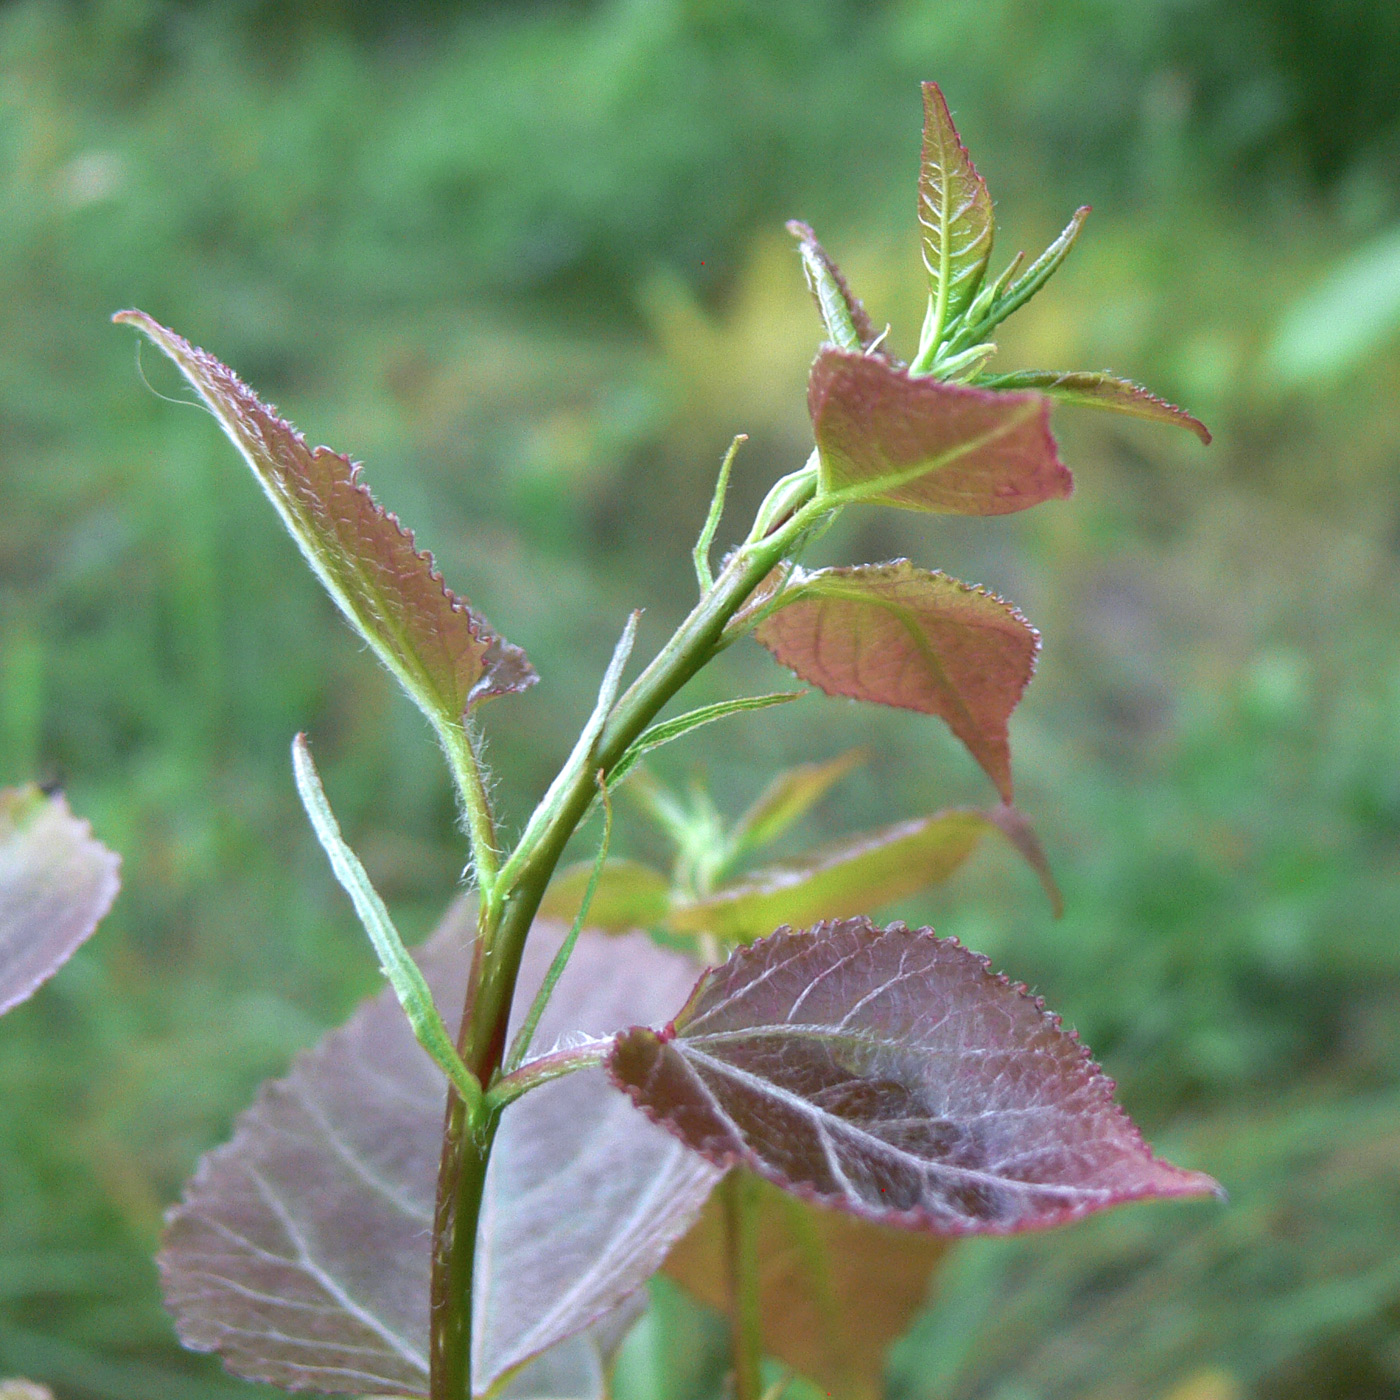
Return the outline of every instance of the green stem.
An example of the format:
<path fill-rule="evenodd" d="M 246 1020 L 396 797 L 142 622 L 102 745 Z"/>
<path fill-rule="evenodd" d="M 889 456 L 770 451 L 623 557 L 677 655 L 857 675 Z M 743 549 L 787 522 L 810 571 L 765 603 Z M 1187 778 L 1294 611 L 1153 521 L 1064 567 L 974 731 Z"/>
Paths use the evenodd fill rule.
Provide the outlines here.
<path fill-rule="evenodd" d="M 721 1186 L 726 1232 L 726 1256 L 730 1295 L 731 1344 L 736 1400 L 760 1400 L 763 1395 L 761 1372 L 762 1346 L 761 1304 L 757 1239 L 757 1182 L 740 1169 L 732 1170 Z"/>
<path fill-rule="evenodd" d="M 488 907 L 494 903 L 498 864 L 498 856 L 494 823 L 473 736 L 466 724 L 438 724 L 438 732 L 466 819 L 472 855 L 472 865 L 482 904 Z"/>
<path fill-rule="evenodd" d="M 590 762 L 577 765 L 567 780 L 549 792 L 547 813 L 536 813 L 507 865 L 511 878 L 499 881 L 499 902 L 482 913 L 459 1046 L 462 1059 L 484 1088 L 493 1088 L 505 1056 L 509 1014 L 525 942 L 552 875 L 566 845 L 596 795 L 599 771 L 605 778 L 664 706 L 712 657 L 721 644 L 725 626 L 791 546 L 829 507 L 815 498 L 816 480 L 813 472 L 802 495 L 784 480 L 784 518 L 771 511 L 772 533 L 748 540 L 728 561 L 713 585 L 653 660 L 611 708 L 592 746 Z M 450 1097 L 439 1176 L 432 1291 L 431 1400 L 467 1400 L 471 1393 L 470 1345 L 473 1266 L 476 1230 L 489 1155 L 499 1121 L 499 1109 L 474 1121 L 454 1092 Z"/>

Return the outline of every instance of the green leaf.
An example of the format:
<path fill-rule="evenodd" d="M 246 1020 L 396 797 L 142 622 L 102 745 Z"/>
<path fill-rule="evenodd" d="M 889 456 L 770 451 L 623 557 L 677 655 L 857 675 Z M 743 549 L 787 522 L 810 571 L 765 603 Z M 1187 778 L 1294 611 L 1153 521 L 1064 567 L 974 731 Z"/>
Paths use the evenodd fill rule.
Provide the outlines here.
<path fill-rule="evenodd" d="M 930 278 L 933 308 L 931 341 L 935 344 L 971 304 L 981 284 L 992 249 L 995 226 L 991 197 L 960 139 L 942 93 L 935 83 L 923 83 L 924 127 L 918 194 L 918 219 L 921 226 L 921 252 Z"/>
<path fill-rule="evenodd" d="M 797 691 L 738 698 L 714 703 L 652 725 L 637 738 L 608 775 L 608 784 L 610 788 L 620 783 L 637 763 L 649 752 L 685 735 L 694 729 L 742 712 L 763 709 L 802 698 L 807 692 Z"/>
<path fill-rule="evenodd" d="M 1190 429 L 1205 445 L 1211 442 L 1211 434 L 1202 422 L 1184 410 L 1158 397 L 1142 386 L 1104 372 L 1061 372 L 1036 370 L 1016 372 L 977 379 L 978 386 L 1003 391 L 1037 390 L 1057 399 L 1087 407 L 1103 409 L 1152 421 L 1172 424 Z"/>
<path fill-rule="evenodd" d="M 1012 796 L 1008 720 L 1032 676 L 1039 647 L 1039 635 L 1015 608 L 982 589 L 970 587 L 942 573 L 918 568 L 905 559 L 882 564 L 796 572 L 781 606 L 758 626 L 754 636 L 783 664 L 827 694 L 913 710 L 942 718 L 1010 802 Z"/>
<path fill-rule="evenodd" d="M 1069 224 L 1041 255 L 993 304 L 987 317 L 974 329 L 969 327 L 968 340 L 981 337 L 1033 297 L 1059 268 L 1076 242 L 1083 225 L 1092 209 L 1088 206 L 1082 206 L 1074 213 Z"/>
<path fill-rule="evenodd" d="M 748 941 L 766 935 L 782 925 L 806 926 L 822 918 L 839 918 L 872 911 L 948 878 L 963 863 L 992 825 L 983 813 L 971 810 L 953 810 L 840 839 L 802 858 L 757 871 L 703 898 L 674 907 L 668 921 L 671 928 L 688 932 L 708 932 L 733 941 Z"/>
<path fill-rule="evenodd" d="M 807 281 L 831 341 L 843 350 L 866 351 L 879 340 L 862 302 L 854 296 L 839 268 L 822 247 L 809 225 L 792 219 L 786 225 L 787 231 L 798 239 Z"/>
<path fill-rule="evenodd" d="M 226 366 L 138 310 L 119 312 L 113 320 L 139 328 L 177 365 L 247 462 L 307 560 L 342 612 L 436 727 L 457 725 L 470 707 L 483 699 L 525 689 L 538 679 L 523 651 L 498 637 L 480 615 L 447 588 L 429 555 L 416 549 L 412 535 L 378 505 L 361 480 L 358 465 L 324 447 L 309 448 L 301 434 L 256 397 Z"/>
<path fill-rule="evenodd" d="M 866 750 L 857 748 L 826 762 L 801 764 L 777 775 L 738 821 L 730 837 L 730 860 L 773 842 L 822 798 L 824 794 L 854 768 L 869 758 Z"/>
<path fill-rule="evenodd" d="M 664 920 L 669 904 L 669 881 L 664 874 L 640 862 L 627 859 L 610 859 L 605 863 L 589 909 L 587 927 L 617 933 L 659 925 Z M 594 867 L 594 861 L 583 861 L 565 868 L 554 877 L 540 906 L 539 917 L 572 923 L 577 914 Z"/>
<path fill-rule="evenodd" d="M 1049 423 L 1049 400 L 1037 393 L 1002 393 L 913 375 L 877 356 L 858 355 L 828 347 L 819 354 L 809 381 L 808 402 L 820 455 L 820 484 L 835 504 L 863 501 L 925 511 L 973 515 L 1002 515 L 1070 494 L 1073 479 L 1058 458 Z"/>
<path fill-rule="evenodd" d="M 481 1101 L 482 1087 L 459 1056 L 422 972 L 407 950 L 383 902 L 355 853 L 346 843 L 325 794 L 303 734 L 296 735 L 292 748 L 295 781 L 309 820 L 331 864 L 335 876 L 350 899 L 379 960 L 381 970 L 396 995 L 420 1045 L 430 1055 L 469 1107 L 475 1108 Z"/>
<path fill-rule="evenodd" d="M 74 816 L 62 794 L 48 795 L 34 785 L 0 790 L 0 1014 L 23 1001 L 64 964 L 96 928 L 113 903 L 119 888 L 119 858 L 93 837 L 89 823 Z"/>

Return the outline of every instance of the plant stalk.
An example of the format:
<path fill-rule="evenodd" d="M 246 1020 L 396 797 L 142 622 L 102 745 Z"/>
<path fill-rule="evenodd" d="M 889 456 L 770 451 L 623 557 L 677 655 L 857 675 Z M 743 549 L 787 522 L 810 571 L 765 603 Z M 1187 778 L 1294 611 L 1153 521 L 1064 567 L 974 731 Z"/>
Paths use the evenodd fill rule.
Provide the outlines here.
<path fill-rule="evenodd" d="M 565 846 L 595 797 L 600 772 L 604 780 L 667 702 L 721 649 L 725 626 L 793 544 L 826 508 L 815 498 L 815 474 L 809 475 L 805 498 L 794 498 L 792 483 L 786 480 L 784 505 L 791 513 L 764 538 L 751 538 L 726 562 L 717 579 L 658 654 L 612 708 L 598 736 L 590 763 L 576 767 L 572 780 L 551 796 L 547 820 L 529 823 L 526 836 L 504 867 L 490 908 L 483 907 L 459 1045 L 461 1057 L 485 1089 L 493 1086 L 506 1052 L 509 1015 L 524 946 L 536 913 Z M 468 1400 L 472 1393 L 471 1356 L 472 1277 L 477 1227 L 489 1158 L 501 1110 L 485 1110 L 474 1119 L 454 1092 L 450 1094 L 439 1175 L 432 1287 L 430 1400 Z"/>
<path fill-rule="evenodd" d="M 757 1234 L 757 1182 L 740 1169 L 734 1169 L 722 1184 L 726 1239 L 726 1259 L 730 1293 L 731 1347 L 735 1378 L 735 1400 L 763 1400 L 761 1369 L 762 1347 L 761 1306 Z"/>

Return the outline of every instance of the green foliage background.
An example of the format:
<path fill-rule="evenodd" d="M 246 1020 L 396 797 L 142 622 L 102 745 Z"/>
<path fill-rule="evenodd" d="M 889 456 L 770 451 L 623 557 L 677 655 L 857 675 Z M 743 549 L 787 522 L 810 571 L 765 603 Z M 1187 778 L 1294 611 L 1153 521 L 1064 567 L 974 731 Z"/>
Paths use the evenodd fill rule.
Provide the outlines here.
<path fill-rule="evenodd" d="M 149 1262 L 162 1209 L 256 1087 L 376 984 L 372 959 L 301 818 L 288 772 L 287 742 L 307 728 L 346 828 L 408 929 L 426 930 L 451 893 L 463 859 L 446 784 L 421 722 L 350 640 L 207 415 L 148 394 L 113 309 L 138 304 L 222 356 L 309 432 L 365 459 L 373 487 L 436 551 L 447 576 L 535 659 L 543 684 L 488 714 L 499 796 L 517 823 L 565 750 L 628 608 L 644 604 L 653 640 L 688 602 L 686 558 L 723 444 L 743 429 L 736 511 L 807 452 L 803 378 L 819 333 L 781 220 L 810 220 L 907 353 L 921 314 L 913 213 L 921 77 L 937 78 L 1000 205 L 1004 250 L 1040 248 L 1081 201 L 1098 207 L 1066 273 L 1002 335 L 1002 367 L 1114 367 L 1205 416 L 1217 443 L 1061 409 L 1076 499 L 1003 521 L 935 521 L 865 511 L 822 544 L 832 559 L 912 555 L 1014 598 L 1047 635 L 1045 662 L 1014 727 L 1022 803 L 1039 823 L 1067 893 L 1068 916 L 1054 924 L 1029 875 L 990 846 L 950 885 L 899 910 L 981 948 L 1080 1027 L 1156 1145 L 1227 1183 L 1232 1206 L 1134 1210 L 1026 1241 L 965 1244 L 890 1369 L 898 1399 L 1385 1397 L 1400 1391 L 1400 425 L 1400 180 L 1400 11 L 1387 0 L 597 0 L 593 3 L 331 5 L 15 0 L 0 14 L 0 781 L 57 780 L 125 861 L 125 891 L 102 932 L 48 990 L 0 1026 L 0 1371 L 49 1381 L 64 1400 L 191 1400 L 249 1389 L 176 1348 Z M 868 743 L 873 758 L 806 827 L 806 840 L 988 794 L 969 760 L 930 722 L 813 698 L 691 741 L 657 765 L 677 780 L 703 769 L 722 807 L 736 811 L 776 765 Z M 668 1293 L 658 1400 L 689 1400 L 713 1381 L 712 1327 Z M 728 658 L 695 701 L 778 678 L 757 650 Z M 622 848 L 655 853 L 635 813 L 620 813 Z M 152 386 L 175 396 L 174 376 L 147 354 Z"/>

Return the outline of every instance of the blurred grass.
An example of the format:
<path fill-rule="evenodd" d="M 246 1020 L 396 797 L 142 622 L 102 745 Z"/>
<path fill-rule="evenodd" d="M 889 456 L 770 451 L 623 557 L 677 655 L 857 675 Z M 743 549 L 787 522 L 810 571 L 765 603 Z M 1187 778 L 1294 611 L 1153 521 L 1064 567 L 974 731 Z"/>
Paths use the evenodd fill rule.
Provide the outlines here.
<path fill-rule="evenodd" d="M 1016 723 L 1020 799 L 1040 825 L 1068 897 L 1067 919 L 1051 923 L 1030 877 L 992 847 L 946 890 L 901 909 L 985 950 L 1081 1028 L 1155 1143 L 1226 1181 L 1231 1207 L 1129 1212 L 1029 1241 L 966 1245 L 891 1370 L 897 1397 L 1384 1397 L 1400 1389 L 1400 1151 L 1400 563 L 1400 353 L 1383 326 L 1342 374 L 1281 386 L 1268 367 L 1280 326 L 1306 345 L 1308 297 L 1392 235 L 1400 210 L 1400 47 L 1386 0 L 1083 0 L 1082 4 L 683 0 L 386 6 L 29 1 L 0 8 L 0 780 L 57 780 L 125 860 L 125 892 L 99 938 L 0 1034 L 0 1370 L 52 1382 L 62 1399 L 169 1400 L 247 1389 L 176 1347 L 148 1264 L 162 1208 L 256 1087 L 375 984 L 373 964 L 303 825 L 288 776 L 287 742 L 307 728 L 343 822 L 408 931 L 425 930 L 450 894 L 463 858 L 446 785 L 421 723 L 351 642 L 207 417 L 150 395 L 112 310 L 137 303 L 227 359 L 309 432 L 366 460 L 372 486 L 436 551 L 448 577 L 536 660 L 544 683 L 488 714 L 499 797 L 517 822 L 567 746 L 628 608 L 647 605 L 643 645 L 688 603 L 686 557 L 724 444 L 743 429 L 733 520 L 808 449 L 802 385 L 818 329 L 780 222 L 807 217 L 907 351 L 921 314 L 912 212 L 920 77 L 941 80 L 1006 223 L 1001 248 L 1036 251 L 1085 199 L 1099 206 L 1066 272 L 1001 338 L 1004 366 L 1114 367 L 1207 417 L 1217 445 L 1065 410 L 1057 424 L 1080 487 L 1071 503 L 992 523 L 858 513 L 821 545 L 832 560 L 908 555 L 1002 591 L 1046 632 L 1046 660 Z M 987 794 L 969 760 L 927 723 L 815 699 L 693 740 L 657 765 L 678 779 L 702 765 L 723 807 L 738 811 L 777 765 L 869 743 L 875 756 L 802 833 L 808 839 Z M 713 1329 L 667 1294 L 661 1331 L 683 1347 L 665 1394 L 680 1400 L 714 1383 Z M 762 655 L 743 651 L 697 683 L 696 703 L 778 677 Z M 650 837 L 623 811 L 619 843 L 644 855 Z M 142 367 L 159 393 L 180 392 L 150 355 Z"/>

